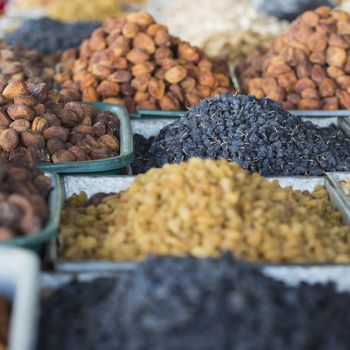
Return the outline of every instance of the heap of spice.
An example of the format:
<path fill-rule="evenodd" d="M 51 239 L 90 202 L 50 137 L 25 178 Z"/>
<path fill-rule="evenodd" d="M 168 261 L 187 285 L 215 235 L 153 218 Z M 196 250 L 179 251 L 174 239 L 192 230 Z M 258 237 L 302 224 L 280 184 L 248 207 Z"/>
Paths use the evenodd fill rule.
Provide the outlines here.
<path fill-rule="evenodd" d="M 225 64 L 217 64 L 207 59 L 203 52 L 197 48 L 170 35 L 166 26 L 156 23 L 150 15 L 144 12 L 130 14 L 126 17 L 111 17 L 105 20 L 102 27 L 95 30 L 90 39 L 82 41 L 79 52 L 71 50 L 62 55 L 61 64 L 61 73 L 56 76 L 56 81 L 61 87 L 60 93 L 63 100 L 69 101 L 82 99 L 84 101 L 100 101 L 126 105 L 129 111 L 133 111 L 137 108 L 145 109 L 182 110 L 197 103 L 203 98 L 229 91 L 230 85 L 228 70 Z"/>
<path fill-rule="evenodd" d="M 334 125 L 322 128 L 291 114 L 282 108 L 280 104 L 266 98 L 258 99 L 252 96 L 224 94 L 219 96 L 203 100 L 196 106 L 192 107 L 183 117 L 164 127 L 158 135 L 146 142 L 139 142 L 139 136 L 136 140 L 136 157 L 133 167 L 134 174 L 144 172 L 153 167 L 159 167 L 167 163 L 178 163 L 194 157 L 217 159 L 225 159 L 238 162 L 242 167 L 252 172 L 258 172 L 266 176 L 289 175 L 321 175 L 326 171 L 350 171 L 350 138 Z"/>
<path fill-rule="evenodd" d="M 14 46 L 18 45 L 37 50 L 42 53 L 47 54 L 52 54 L 59 53 L 70 48 L 77 48 L 83 40 L 89 37 L 94 30 L 100 26 L 100 22 L 82 22 L 64 23 L 47 18 L 43 18 L 32 20 L 27 20 L 16 30 L 6 34 L 4 40 L 9 44 Z"/>
<path fill-rule="evenodd" d="M 0 298 L 0 350 L 7 350 L 9 332 L 10 322 L 10 306 L 8 302 L 5 298 L 1 297 Z"/>
<path fill-rule="evenodd" d="M 10 161 L 4 160 L 0 158 L 0 240 L 4 240 L 37 234 L 43 227 L 47 220 L 49 215 L 48 202 L 48 196 L 52 187 L 51 180 L 47 177 L 37 168 L 36 168 L 24 154 L 16 154 L 12 156 Z"/>
<path fill-rule="evenodd" d="M 337 9 L 333 10 L 325 6 L 312 11 L 305 12 L 293 22 L 287 32 L 275 40 L 270 50 L 262 55 L 254 55 L 238 68 L 244 92 L 260 97 L 266 96 L 276 101 L 280 101 L 286 109 L 315 110 L 322 109 L 329 110 L 350 109 L 350 42 L 349 38 L 350 30 L 350 13 Z"/>
<path fill-rule="evenodd" d="M 152 258 L 138 265 L 135 272 L 89 282 L 71 282 L 54 291 L 49 297 L 42 300 L 40 329 L 38 350 L 86 349 L 161 350 L 235 350 L 239 349 L 254 350 L 258 349 L 281 350 L 317 349 L 322 350 L 347 349 L 350 341 L 348 310 L 350 306 L 350 294 L 337 292 L 333 284 L 317 285 L 300 284 L 296 287 L 290 287 L 265 275 L 255 267 L 234 261 L 230 255 L 225 255 L 217 259 L 204 259 L 165 257 Z"/>
<path fill-rule="evenodd" d="M 34 163 L 59 163 L 102 159 L 117 156 L 120 150 L 119 133 L 119 119 L 112 113 L 98 110 L 90 106 L 76 102 L 71 102 L 66 104 L 58 102 L 59 94 L 50 90 L 46 84 L 32 85 L 21 82 L 16 82 L 0 86 L 0 150 L 10 159 L 14 153 L 26 153 Z"/>
<path fill-rule="evenodd" d="M 350 228 L 342 224 L 341 213 L 332 208 L 326 189 L 322 187 L 316 188 L 313 193 L 294 191 L 290 188 L 281 188 L 276 181 L 270 182 L 257 173 L 250 175 L 237 164 L 221 160 L 204 160 L 193 157 L 189 162 L 167 165 L 160 169 L 152 169 L 143 175 L 139 175 L 129 189 L 117 195 L 105 197 L 98 206 L 89 204 L 84 195 L 71 197 L 61 218 L 60 237 L 63 243 L 62 258 L 76 260 L 98 258 L 124 261 L 144 259 L 148 254 L 165 255 L 183 255 L 190 254 L 197 257 L 219 256 L 222 251 L 228 250 L 233 252 L 236 257 L 251 261 L 274 262 L 341 262 L 350 261 Z"/>

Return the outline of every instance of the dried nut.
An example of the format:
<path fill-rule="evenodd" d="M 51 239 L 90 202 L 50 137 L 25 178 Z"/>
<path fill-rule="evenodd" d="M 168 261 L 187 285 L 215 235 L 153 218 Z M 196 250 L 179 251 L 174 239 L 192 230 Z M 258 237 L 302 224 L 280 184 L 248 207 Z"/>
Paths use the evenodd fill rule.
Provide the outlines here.
<path fill-rule="evenodd" d="M 45 118 L 41 117 L 35 117 L 33 121 L 31 126 L 31 130 L 35 131 L 36 132 L 42 133 L 45 129 L 49 127 L 49 123 L 48 122 Z"/>
<path fill-rule="evenodd" d="M 153 23 L 147 29 L 147 34 L 152 37 L 156 37 L 154 36 L 160 31 L 166 31 L 164 32 L 168 33 L 168 31 L 167 27 L 161 24 Z"/>
<path fill-rule="evenodd" d="M 59 139 L 55 138 L 52 138 L 48 140 L 46 146 L 48 151 L 50 155 L 52 155 L 58 151 L 64 149 L 65 149 L 65 143 L 63 142 Z"/>
<path fill-rule="evenodd" d="M 320 102 L 319 100 L 307 99 L 301 99 L 298 105 L 298 109 L 303 110 L 316 110 L 320 109 Z"/>
<path fill-rule="evenodd" d="M 101 122 L 96 122 L 92 127 L 92 135 L 97 138 L 102 136 L 102 135 L 106 134 L 106 127 L 105 123 Z"/>
<path fill-rule="evenodd" d="M 98 149 L 93 149 L 91 153 L 91 157 L 93 160 L 104 159 L 109 158 L 110 156 L 110 151 L 106 148 L 96 148 Z"/>
<path fill-rule="evenodd" d="M 40 116 L 44 115 L 45 111 L 45 107 L 44 104 L 43 104 L 39 103 L 41 104 L 36 104 L 33 109 L 36 116 Z"/>
<path fill-rule="evenodd" d="M 147 12 L 141 11 L 136 13 L 131 13 L 127 16 L 127 20 L 132 23 L 135 23 L 141 26 L 147 26 L 151 25 L 154 21 L 153 17 L 149 14 Z"/>
<path fill-rule="evenodd" d="M 134 48 L 126 55 L 127 60 L 134 64 L 142 63 L 147 61 L 149 59 L 149 55 L 145 50 L 138 48 Z"/>
<path fill-rule="evenodd" d="M 178 110 L 179 108 L 179 104 L 176 98 L 168 95 L 167 93 L 160 101 L 160 105 L 163 110 Z M 198 101 L 199 103 L 199 98 Z"/>
<path fill-rule="evenodd" d="M 169 48 L 161 47 L 162 48 L 158 48 L 155 53 L 155 59 L 156 63 L 160 65 L 164 59 L 170 58 L 171 59 L 173 58 L 173 54 L 171 50 Z"/>
<path fill-rule="evenodd" d="M 154 40 L 157 46 L 162 47 L 170 47 L 172 43 L 172 39 L 170 35 L 165 31 L 158 31 L 155 36 Z"/>
<path fill-rule="evenodd" d="M 106 134 L 106 135 L 101 136 L 99 139 L 99 141 L 102 145 L 102 146 L 107 148 L 113 151 L 118 151 L 119 149 L 119 143 L 118 139 L 114 136 Z"/>
<path fill-rule="evenodd" d="M 118 71 L 114 73 L 108 77 L 108 80 L 113 82 L 120 83 L 129 82 L 132 78 L 132 77 L 131 73 L 127 70 L 118 70 Z"/>
<path fill-rule="evenodd" d="M 86 154 L 83 149 L 77 146 L 72 146 L 67 149 L 72 153 L 73 153 L 76 158 L 77 161 L 84 161 L 88 160 L 88 158 Z"/>
<path fill-rule="evenodd" d="M 31 203 L 34 215 L 35 215 L 41 218 L 41 220 L 47 220 L 49 213 L 45 198 L 44 198 L 40 195 L 31 195 L 29 198 L 30 203 Z"/>
<path fill-rule="evenodd" d="M 24 119 L 19 119 L 14 121 L 10 124 L 10 128 L 14 129 L 17 133 L 20 133 L 30 128 L 30 122 Z"/>
<path fill-rule="evenodd" d="M 138 91 L 145 92 L 147 89 L 150 78 L 150 75 L 146 74 L 147 75 L 141 75 L 135 78 L 131 81 L 131 87 Z"/>
<path fill-rule="evenodd" d="M 324 98 L 323 103 L 324 101 L 323 109 L 330 110 L 338 110 L 339 108 L 338 101 L 337 97 L 327 97 L 329 98 Z"/>
<path fill-rule="evenodd" d="M 94 102 L 98 101 L 98 95 L 96 89 L 93 87 L 89 87 L 85 89 L 84 89 L 82 93 L 82 97 L 84 101 L 90 102 Z"/>
<path fill-rule="evenodd" d="M 25 94 L 28 94 L 28 90 L 26 85 L 25 83 L 20 81 L 16 81 L 16 82 L 9 83 L 5 88 L 2 93 L 3 96 L 9 100 L 12 100 L 17 96 Z"/>
<path fill-rule="evenodd" d="M 170 83 L 174 84 L 178 83 L 185 78 L 187 74 L 187 70 L 181 66 L 178 65 L 174 67 L 165 72 L 165 79 Z"/>
<path fill-rule="evenodd" d="M 34 107 L 38 104 L 37 100 L 33 96 L 29 95 L 19 95 L 14 97 L 14 104 L 17 105 L 26 105 L 33 108 Z"/>
<path fill-rule="evenodd" d="M 303 78 L 303 79 L 298 80 L 295 86 L 295 91 L 300 94 L 304 89 L 311 88 L 316 88 L 315 84 L 314 83 L 311 79 L 307 78 Z"/>
<path fill-rule="evenodd" d="M 136 48 L 141 49 L 145 51 L 149 54 L 153 54 L 154 53 L 156 48 L 155 43 L 152 38 L 148 35 L 142 32 L 140 32 L 134 37 L 133 42 L 133 47 Z"/>
<path fill-rule="evenodd" d="M 5 127 L 5 128 L 9 127 L 10 123 L 11 125 L 12 120 L 8 117 L 6 113 L 1 110 L 0 111 L 0 127 Z"/>
<path fill-rule="evenodd" d="M 199 83 L 202 85 L 208 86 L 212 88 L 214 88 L 216 81 L 214 75 L 209 71 L 205 71 L 201 70 L 199 74 Z"/>
<path fill-rule="evenodd" d="M 84 125 L 79 125 L 73 128 L 73 130 L 74 132 L 84 134 L 92 134 L 93 128 L 92 130 L 92 126 Z"/>
<path fill-rule="evenodd" d="M 66 104 L 65 104 L 62 115 L 61 116 L 62 125 L 69 127 L 72 127 L 80 124 L 84 118 L 84 110 L 83 106 L 79 103 L 74 102 L 70 102 Z"/>
<path fill-rule="evenodd" d="M 321 84 L 322 82 L 326 77 L 326 71 L 319 65 L 315 65 L 312 67 L 311 74 L 311 80 L 317 85 Z"/>
<path fill-rule="evenodd" d="M 350 76 L 341 76 L 336 79 L 337 84 L 343 89 L 346 90 L 349 88 L 350 88 Z"/>
<path fill-rule="evenodd" d="M 336 93 L 336 97 L 338 98 L 339 103 L 341 107 L 346 109 L 350 109 L 350 96 L 346 91 L 342 90 L 338 90 Z"/>
<path fill-rule="evenodd" d="M 327 50 L 327 62 L 330 66 L 341 67 L 345 64 L 346 60 L 347 57 L 346 52 L 343 48 L 338 47 L 334 47 L 330 46 Z"/>
<path fill-rule="evenodd" d="M 187 43 L 184 43 L 179 46 L 179 56 L 189 62 L 196 63 L 198 63 L 201 57 L 201 55 L 199 49 L 192 46 Z"/>
<path fill-rule="evenodd" d="M 13 151 L 17 146 L 19 142 L 19 139 L 17 134 L 15 130 L 11 129 L 9 129 L 2 132 L 1 131 L 0 138 L 0 146 L 4 151 L 9 152 Z"/>
<path fill-rule="evenodd" d="M 306 100 L 310 99 L 315 100 L 319 100 L 320 97 L 318 92 L 317 89 L 311 88 L 306 88 L 308 89 L 304 89 L 301 94 L 302 99 L 306 99 Z"/>
<path fill-rule="evenodd" d="M 133 98 L 136 103 L 138 103 L 145 100 L 149 99 L 150 96 L 148 92 L 142 92 L 138 91 L 138 93 L 137 91 Z"/>
<path fill-rule="evenodd" d="M 67 150 L 61 149 L 54 153 L 51 158 L 54 163 L 59 163 L 72 162 L 76 160 L 76 159 L 75 155 L 71 152 Z"/>
<path fill-rule="evenodd" d="M 327 70 L 327 74 L 328 74 L 330 78 L 336 79 L 337 77 L 345 75 L 344 71 L 341 69 L 337 67 L 328 67 Z"/>
<path fill-rule="evenodd" d="M 123 83 L 122 85 L 121 83 L 120 89 L 121 93 L 125 96 L 132 96 L 135 92 L 136 91 L 132 88 L 131 84 L 127 83 Z"/>
<path fill-rule="evenodd" d="M 45 197 L 47 197 L 48 193 L 49 193 L 52 187 L 51 180 L 46 176 L 42 174 L 40 174 L 34 178 L 33 183 L 38 190 L 41 195 Z"/>
<path fill-rule="evenodd" d="M 29 106 L 25 105 L 18 105 L 12 104 L 7 108 L 7 112 L 10 117 L 12 120 L 23 119 L 30 121 L 32 121 L 34 119 L 34 115 L 35 116 L 33 111 Z"/>
<path fill-rule="evenodd" d="M 110 81 L 105 80 L 101 82 L 97 88 L 97 90 L 98 94 L 104 97 L 111 97 L 116 96 L 119 94 L 120 88 L 118 83 Z"/>
<path fill-rule="evenodd" d="M 160 108 L 159 107 L 155 100 L 152 98 L 151 98 L 148 100 L 142 101 L 137 104 L 137 107 L 140 109 L 152 110 L 156 110 Z"/>
<path fill-rule="evenodd" d="M 319 87 L 319 91 L 321 96 L 324 97 L 330 97 L 335 95 L 336 91 L 336 86 L 333 80 L 328 78 L 327 78 L 323 80 Z"/>
<path fill-rule="evenodd" d="M 59 118 L 53 114 L 51 113 L 44 113 L 43 118 L 45 118 L 47 121 L 49 126 L 60 126 L 61 124 L 61 122 Z"/>
<path fill-rule="evenodd" d="M 69 130 L 61 126 L 52 126 L 44 130 L 43 135 L 46 140 L 52 139 L 53 138 L 61 140 L 62 142 L 66 142 L 68 138 Z"/>
<path fill-rule="evenodd" d="M 139 31 L 139 27 L 138 24 L 130 22 L 128 22 L 123 26 L 122 31 L 123 35 L 128 38 L 130 38 L 130 39 L 135 37 Z"/>
<path fill-rule="evenodd" d="M 151 96 L 158 100 L 162 99 L 163 95 L 164 97 L 165 89 L 165 85 L 163 81 L 155 78 L 151 78 L 149 81 L 148 86 L 148 91 L 150 95 Z"/>
<path fill-rule="evenodd" d="M 45 146 L 45 142 L 44 138 L 41 134 L 30 130 L 27 130 L 21 133 L 21 137 L 23 144 L 27 147 L 43 148 Z"/>

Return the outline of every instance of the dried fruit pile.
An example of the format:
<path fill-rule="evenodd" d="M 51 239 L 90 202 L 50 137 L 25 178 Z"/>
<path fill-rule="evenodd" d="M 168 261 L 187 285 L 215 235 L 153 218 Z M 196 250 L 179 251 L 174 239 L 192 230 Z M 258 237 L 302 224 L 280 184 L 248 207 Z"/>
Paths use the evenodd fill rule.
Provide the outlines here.
<path fill-rule="evenodd" d="M 201 48 L 210 57 L 225 60 L 234 60 L 239 56 L 247 54 L 258 48 L 268 48 L 270 44 L 270 39 L 283 33 L 287 27 L 288 23 L 277 20 L 275 17 L 269 16 L 262 12 L 254 9 L 250 0 L 225 0 L 207 1 L 204 7 L 202 0 L 178 0 L 174 1 L 152 0 L 146 8 L 154 17 L 159 23 L 166 23 L 171 33 Z"/>
<path fill-rule="evenodd" d="M 56 63 L 54 57 L 44 56 L 35 50 L 31 50 L 23 47 L 11 47 L 2 40 L 0 40 L 0 84 L 6 84 L 13 81 L 27 81 L 31 83 L 39 83 L 44 82 L 52 84 L 55 73 L 54 67 Z"/>
<path fill-rule="evenodd" d="M 253 96 L 233 95 L 225 94 L 220 96 L 202 100 L 199 105 L 193 107 L 181 118 L 169 125 L 164 127 L 155 138 L 138 150 L 133 168 L 135 173 L 143 172 L 153 167 L 159 167 L 167 163 L 177 163 L 195 157 L 232 160 L 237 162 L 244 168 L 252 172 L 258 172 L 265 176 L 290 175 L 322 175 L 324 171 L 350 171 L 350 139 L 333 125 L 325 128 L 321 128 L 309 122 L 304 122 L 300 117 L 294 116 L 282 108 L 280 104 L 267 99 L 257 99 Z"/>
<path fill-rule="evenodd" d="M 51 189 L 51 180 L 42 173 L 39 169 L 34 166 L 24 154 L 17 154 L 12 156 L 11 161 L 9 162 L 0 158 L 0 240 L 4 240 L 24 236 L 36 234 L 41 230 L 49 215 L 47 202 L 49 193 Z"/>
<path fill-rule="evenodd" d="M 52 54 L 61 52 L 69 48 L 77 48 L 83 40 L 89 37 L 94 30 L 100 26 L 100 22 L 75 22 L 67 24 L 47 18 L 41 18 L 34 20 L 28 20 L 23 23 L 21 27 L 13 32 L 7 33 L 4 39 L 7 43 L 14 46 L 21 45 L 28 48 L 37 50 L 46 54 Z"/>
<path fill-rule="evenodd" d="M 10 323 L 10 306 L 7 300 L 1 297 L 0 298 L 0 350 L 6 350 L 7 348 L 8 343 L 8 339 Z"/>
<path fill-rule="evenodd" d="M 287 32 L 276 40 L 271 49 L 263 55 L 255 55 L 244 65 L 240 69 L 240 77 L 243 83 L 244 91 L 259 97 L 266 96 L 277 101 L 283 102 L 283 106 L 288 109 L 322 109 L 333 110 L 350 108 L 350 28 L 350 14 L 340 10 L 332 10 L 327 7 L 321 7 L 316 10 L 306 12 L 293 22 Z"/>
<path fill-rule="evenodd" d="M 313 193 L 301 192 L 280 188 L 277 182 L 270 182 L 258 174 L 250 175 L 235 163 L 230 163 L 225 160 L 216 161 L 193 158 L 187 163 L 167 165 L 160 169 L 153 169 L 143 175 L 139 175 L 128 190 L 117 195 L 105 197 L 97 207 L 86 202 L 86 197 L 74 195 L 69 201 L 61 219 L 60 235 L 64 250 L 62 254 L 65 259 L 81 260 L 94 258 L 120 260 L 140 260 L 150 253 L 160 255 L 180 255 L 191 254 L 198 257 L 218 256 L 224 250 L 232 251 L 237 257 L 251 261 L 276 262 L 339 262 L 350 261 L 350 228 L 342 224 L 341 213 L 334 210 L 329 200 L 327 192 L 323 187 L 316 189 Z"/>
<path fill-rule="evenodd" d="M 127 18 L 121 17 L 107 18 L 102 27 L 94 32 L 89 40 L 84 40 L 76 58 L 71 51 L 63 55 L 61 64 L 62 72 L 56 76 L 56 80 L 61 86 L 60 95 L 65 100 L 101 101 L 121 104 L 125 104 L 129 110 L 133 111 L 137 108 L 151 109 L 178 110 L 197 104 L 203 98 L 229 91 L 229 77 L 225 64 L 215 64 L 206 58 L 203 52 L 187 43 L 169 35 L 167 27 L 156 23 L 150 15 L 144 12 L 128 14 Z"/>
<path fill-rule="evenodd" d="M 49 162 L 58 163 L 102 159 L 119 155 L 119 120 L 111 112 L 103 112 L 89 106 L 74 102 L 65 104 L 57 102 L 58 94 L 52 91 L 44 84 L 30 86 L 23 82 L 15 82 L 7 85 L 3 85 L 0 90 L 0 151 L 5 152 L 7 157 L 11 157 L 15 153 L 26 153 L 35 163 L 45 163 Z"/>
<path fill-rule="evenodd" d="M 350 294 L 336 292 L 333 284 L 311 286 L 303 283 L 296 287 L 288 287 L 280 282 L 265 276 L 254 267 L 233 261 L 227 254 L 219 259 L 202 259 L 165 257 L 149 259 L 146 263 L 140 265 L 135 273 L 121 275 L 118 279 L 112 278 L 95 280 L 89 283 L 73 282 L 58 289 L 49 298 L 42 300 L 42 311 L 38 350 L 84 349 L 163 350 L 213 350 L 253 349 L 286 350 L 315 349 L 323 350 L 347 349 L 350 341 L 348 309 L 350 305 Z"/>
<path fill-rule="evenodd" d="M 96 1 L 76 0 L 51 0 L 48 7 L 48 14 L 50 17 L 55 19 L 69 22 L 70 21 L 76 21 L 78 20 L 85 21 L 104 20 L 106 17 L 111 16 L 119 15 L 121 12 L 120 6 L 121 0 L 100 0 Z"/>

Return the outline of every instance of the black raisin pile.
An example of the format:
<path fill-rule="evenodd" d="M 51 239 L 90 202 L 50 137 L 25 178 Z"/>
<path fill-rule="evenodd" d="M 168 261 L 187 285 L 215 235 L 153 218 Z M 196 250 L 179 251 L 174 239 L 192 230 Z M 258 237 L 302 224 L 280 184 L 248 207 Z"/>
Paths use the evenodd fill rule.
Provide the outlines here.
<path fill-rule="evenodd" d="M 308 121 L 304 121 L 299 117 L 291 114 L 282 108 L 280 104 L 266 98 L 258 99 L 252 96 L 224 94 L 203 100 L 197 105 L 193 107 L 181 118 L 163 128 L 155 138 L 151 141 L 147 152 L 138 154 L 133 169 L 135 174 L 144 172 L 153 167 L 160 167 L 167 163 L 178 163 L 193 157 L 198 157 L 216 159 L 225 159 L 238 162 L 242 167 L 252 172 L 258 172 L 266 176 L 291 175 L 320 175 L 325 171 L 350 171 L 350 139 L 339 129 L 334 125 L 322 128 Z"/>
<path fill-rule="evenodd" d="M 350 305 L 350 294 L 336 292 L 333 284 L 313 285 L 301 284 L 297 287 L 288 287 L 280 282 L 265 276 L 255 267 L 234 261 L 230 255 L 225 255 L 218 259 L 205 259 L 166 257 L 151 258 L 138 266 L 135 272 L 121 275 L 118 279 L 100 280 L 83 284 L 75 282 L 58 289 L 51 297 L 43 300 L 42 307 L 39 350 L 71 349 L 130 350 L 240 350 L 301 350 L 345 350 L 350 348 L 350 319 L 348 312 Z"/>
<path fill-rule="evenodd" d="M 52 54 L 64 51 L 69 48 L 78 48 L 81 43 L 84 39 L 89 38 L 93 31 L 101 25 L 99 22 L 81 22 L 65 23 L 47 18 L 43 18 L 35 20 L 26 20 L 19 29 L 9 33 L 4 38 L 7 43 L 14 46 L 20 45 L 31 49 L 35 49 L 46 54 Z"/>

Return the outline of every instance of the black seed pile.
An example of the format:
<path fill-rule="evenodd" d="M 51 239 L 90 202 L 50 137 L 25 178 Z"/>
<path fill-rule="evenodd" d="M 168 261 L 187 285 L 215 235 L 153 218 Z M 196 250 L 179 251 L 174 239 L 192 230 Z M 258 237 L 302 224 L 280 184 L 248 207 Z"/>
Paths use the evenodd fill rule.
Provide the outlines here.
<path fill-rule="evenodd" d="M 69 48 L 78 48 L 82 41 L 90 36 L 93 31 L 101 25 L 99 22 L 81 22 L 65 23 L 47 18 L 43 18 L 35 20 L 26 20 L 18 30 L 8 33 L 4 38 L 7 43 L 14 46 L 18 45 L 37 50 L 46 54 L 52 54 L 64 51 Z"/>
<path fill-rule="evenodd" d="M 350 138 L 334 125 L 322 128 L 308 121 L 304 121 L 299 117 L 291 114 L 282 108 L 280 104 L 266 98 L 258 99 L 252 96 L 224 94 L 203 100 L 197 105 L 193 107 L 181 118 L 163 128 L 155 138 L 151 141 L 147 152 L 137 156 L 134 168 L 135 173 L 144 172 L 153 167 L 160 167 L 167 163 L 178 163 L 193 157 L 198 157 L 216 159 L 225 159 L 238 162 L 242 167 L 252 172 L 258 172 L 265 176 L 274 175 L 320 175 L 325 171 L 350 171 Z"/>
<path fill-rule="evenodd" d="M 49 298 L 44 300 L 42 306 L 41 325 L 38 350 L 78 349 L 121 350 L 236 350 L 288 350 L 292 349 L 343 350 L 349 349 L 350 339 L 350 318 L 348 312 L 350 305 L 350 294 L 336 292 L 333 285 L 311 285 L 301 284 L 298 288 L 289 287 L 260 273 L 256 267 L 234 261 L 230 255 L 225 255 L 218 259 L 204 259 L 165 257 L 152 258 L 140 265 L 134 273 L 121 275 L 118 279 L 100 280 L 85 284 L 74 282 L 59 289 Z"/>

